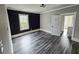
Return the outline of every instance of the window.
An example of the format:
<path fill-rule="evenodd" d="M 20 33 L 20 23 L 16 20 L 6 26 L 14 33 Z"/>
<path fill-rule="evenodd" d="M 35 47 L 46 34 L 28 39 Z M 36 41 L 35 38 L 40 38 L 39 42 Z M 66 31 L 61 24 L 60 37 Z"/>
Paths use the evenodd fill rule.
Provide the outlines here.
<path fill-rule="evenodd" d="M 29 24 L 28 19 L 28 15 L 23 14 L 19 14 L 19 18 L 20 26 L 20 30 L 24 30 L 29 29 Z"/>

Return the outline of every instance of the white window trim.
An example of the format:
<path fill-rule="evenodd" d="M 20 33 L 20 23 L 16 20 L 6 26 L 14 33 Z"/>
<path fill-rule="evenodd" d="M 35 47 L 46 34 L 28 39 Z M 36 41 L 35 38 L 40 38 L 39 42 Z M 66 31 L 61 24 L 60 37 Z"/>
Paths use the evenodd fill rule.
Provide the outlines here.
<path fill-rule="evenodd" d="M 29 17 L 29 15 L 27 14 L 18 14 L 19 18 L 19 27 L 20 25 L 20 15 L 23 15 Z M 27 20 L 28 22 L 28 28 L 22 29 L 21 28 L 20 26 L 20 31 L 27 30 L 29 29 L 29 20 Z"/>

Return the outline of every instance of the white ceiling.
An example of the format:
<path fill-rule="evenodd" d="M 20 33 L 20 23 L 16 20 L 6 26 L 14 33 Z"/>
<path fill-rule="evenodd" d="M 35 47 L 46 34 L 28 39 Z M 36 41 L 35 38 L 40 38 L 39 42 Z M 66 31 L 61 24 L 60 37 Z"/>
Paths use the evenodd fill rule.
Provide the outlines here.
<path fill-rule="evenodd" d="M 64 7 L 74 5 L 72 4 L 46 4 L 46 7 L 44 8 L 40 7 L 41 4 L 6 4 L 6 7 L 10 9 L 23 11 L 30 12 L 38 13 L 42 13 L 46 11 L 52 10 Z"/>

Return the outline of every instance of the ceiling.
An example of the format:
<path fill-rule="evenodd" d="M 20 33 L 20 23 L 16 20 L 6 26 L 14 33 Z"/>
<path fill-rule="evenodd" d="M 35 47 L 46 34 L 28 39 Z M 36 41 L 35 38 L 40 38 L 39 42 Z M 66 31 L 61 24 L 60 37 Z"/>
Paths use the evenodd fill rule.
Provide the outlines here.
<path fill-rule="evenodd" d="M 42 4 L 6 4 L 6 6 L 9 10 L 10 9 L 16 10 L 29 12 L 38 13 L 42 13 L 47 11 L 56 9 L 65 7 L 74 5 L 72 4 L 44 4 L 47 6 L 44 8 L 39 6 Z"/>

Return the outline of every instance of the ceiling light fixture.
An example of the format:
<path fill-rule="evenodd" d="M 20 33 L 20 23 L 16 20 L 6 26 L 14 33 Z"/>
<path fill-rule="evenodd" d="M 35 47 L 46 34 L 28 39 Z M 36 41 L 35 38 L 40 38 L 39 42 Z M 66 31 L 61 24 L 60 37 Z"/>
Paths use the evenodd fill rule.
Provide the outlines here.
<path fill-rule="evenodd" d="M 47 6 L 44 4 L 42 4 L 39 6 L 45 8 Z"/>

